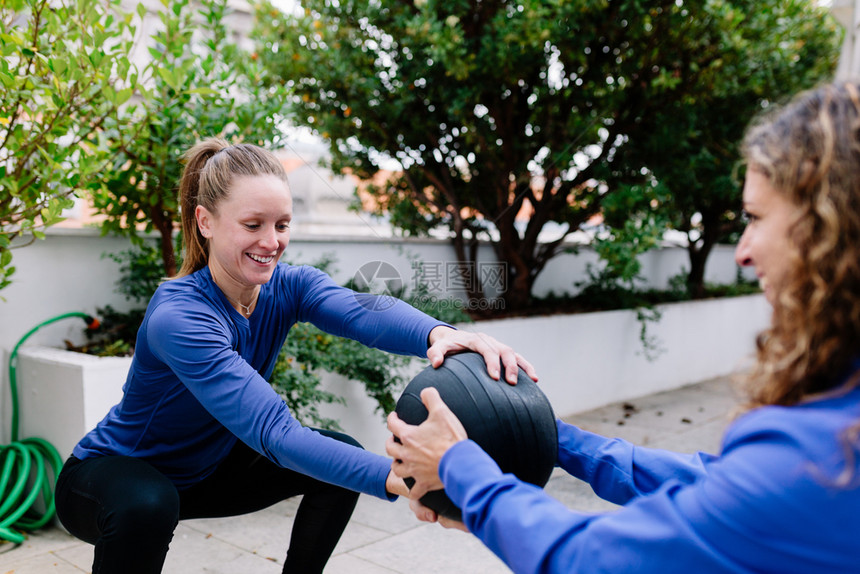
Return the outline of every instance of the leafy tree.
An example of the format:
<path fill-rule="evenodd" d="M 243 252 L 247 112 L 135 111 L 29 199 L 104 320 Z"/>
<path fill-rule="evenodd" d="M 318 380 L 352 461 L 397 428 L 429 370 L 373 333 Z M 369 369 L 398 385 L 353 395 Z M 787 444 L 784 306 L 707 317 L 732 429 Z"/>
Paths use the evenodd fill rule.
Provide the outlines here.
<path fill-rule="evenodd" d="M 598 213 L 606 197 L 625 187 L 649 181 L 648 171 L 632 150 L 655 128 L 652 118 L 725 82 L 725 51 L 757 56 L 747 50 L 750 40 L 743 18 L 726 18 L 741 5 L 727 2 L 659 0 L 550 2 L 546 0 L 479 0 L 402 2 L 306 0 L 303 12 L 280 14 L 269 6 L 260 7 L 261 60 L 296 94 L 294 121 L 332 141 L 332 166 L 369 179 L 388 159 L 399 161 L 399 168 L 381 185 L 371 188 L 378 211 L 388 213 L 395 225 L 414 235 L 437 227 L 448 229 L 459 260 L 468 271 L 476 260 L 478 239 L 489 239 L 507 273 L 506 307 L 511 311 L 528 306 L 533 283 L 548 261 L 564 249 L 563 240 Z M 479 278 L 471 280 L 473 298 L 485 295 Z"/>
<path fill-rule="evenodd" d="M 168 276 L 177 272 L 173 230 L 179 218 L 177 187 L 181 171 L 180 155 L 203 137 L 218 136 L 231 140 L 242 140 L 266 147 L 279 140 L 278 122 L 284 102 L 280 89 L 263 87 L 263 71 L 257 63 L 257 56 L 234 43 L 228 25 L 229 17 L 228 0 L 163 0 L 164 8 L 158 14 L 160 25 L 150 39 L 148 50 L 154 61 L 145 80 L 151 89 L 140 102 L 140 110 L 112 133 L 111 147 L 117 158 L 105 175 L 104 184 L 92 195 L 93 205 L 106 218 L 102 226 L 103 233 L 124 234 L 140 245 L 143 232 L 157 232 L 160 238 L 160 250 L 165 271 Z M 142 133 L 130 143 L 124 135 L 129 131 Z"/>
<path fill-rule="evenodd" d="M 694 298 L 705 296 L 704 274 L 707 257 L 717 243 L 729 240 L 741 230 L 741 185 L 737 173 L 740 141 L 749 122 L 772 102 L 786 99 L 798 91 L 830 78 L 836 67 L 841 43 L 838 27 L 828 10 L 802 0 L 756 0 L 722 5 L 715 13 L 732 33 L 720 48 L 722 65 L 712 73 L 700 76 L 701 90 L 697 96 L 675 102 L 654 116 L 649 136 L 636 147 L 642 161 L 664 189 L 658 204 L 673 228 L 686 233 L 690 265 L 686 287 Z"/>
<path fill-rule="evenodd" d="M 596 289 L 608 288 L 612 290 L 619 288 L 631 293 L 636 291 L 638 282 L 643 281 L 641 274 L 642 264 L 639 256 L 656 247 L 669 222 L 664 212 L 654 210 L 651 206 L 665 200 L 666 188 L 653 180 L 642 184 L 622 185 L 602 202 L 603 221 L 591 244 L 604 266 L 598 271 L 590 270 L 591 282 Z"/>
<path fill-rule="evenodd" d="M 22 246 L 44 236 L 43 229 L 61 220 L 63 210 L 73 204 L 72 198 L 90 187 L 111 156 L 104 135 L 117 125 L 118 110 L 131 98 L 136 88 L 137 71 L 129 60 L 130 42 L 135 32 L 134 18 L 118 9 L 120 1 L 92 2 L 84 0 L 0 0 L 0 191 L 0 289 L 8 285 L 14 271 L 11 249 L 16 238 L 30 236 L 30 241 L 15 242 L 15 246 Z"/>

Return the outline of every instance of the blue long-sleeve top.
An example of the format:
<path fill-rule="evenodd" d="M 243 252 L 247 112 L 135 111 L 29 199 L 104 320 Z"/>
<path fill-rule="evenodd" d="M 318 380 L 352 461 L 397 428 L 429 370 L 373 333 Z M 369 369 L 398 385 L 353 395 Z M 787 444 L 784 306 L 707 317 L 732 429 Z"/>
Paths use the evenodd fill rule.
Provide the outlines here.
<path fill-rule="evenodd" d="M 390 460 L 324 436 L 299 424 L 268 381 L 288 331 L 297 322 L 309 322 L 324 330 L 389 352 L 425 356 L 430 331 L 441 323 L 398 300 L 357 293 L 341 287 L 324 273 L 311 267 L 279 264 L 270 280 L 261 287 L 254 313 L 248 319 L 236 311 L 214 282 L 207 267 L 189 276 L 163 283 L 151 299 L 137 337 L 135 352 L 120 402 L 78 444 L 72 453 L 79 459 L 113 454 L 144 458 L 182 489 L 190 486 L 210 475 L 239 439 L 279 465 L 346 488 L 386 498 L 385 481 L 390 469 Z"/>
<path fill-rule="evenodd" d="M 684 455 L 656 449 L 636 447 L 626 441 L 602 437 L 559 421 L 559 467 L 590 484 L 598 496 L 624 506 L 618 510 L 591 515 L 569 509 L 539 489 L 502 472 L 476 444 L 467 440 L 455 444 L 441 459 L 440 476 L 450 498 L 463 509 L 464 522 L 470 530 L 517 573 L 728 573 L 859 573 L 860 569 L 860 457 L 857 443 L 849 444 L 844 432 L 860 420 L 860 389 L 791 407 L 768 406 L 751 411 L 734 422 L 725 433 L 720 456 L 705 454 Z"/>

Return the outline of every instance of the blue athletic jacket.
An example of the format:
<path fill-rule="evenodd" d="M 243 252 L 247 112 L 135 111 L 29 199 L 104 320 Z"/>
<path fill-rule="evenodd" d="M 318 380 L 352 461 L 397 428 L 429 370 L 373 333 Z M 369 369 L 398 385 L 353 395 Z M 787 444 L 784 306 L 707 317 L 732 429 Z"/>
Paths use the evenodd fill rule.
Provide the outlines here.
<path fill-rule="evenodd" d="M 267 381 L 290 327 L 297 322 L 310 322 L 330 333 L 355 339 L 365 344 L 395 353 L 425 356 L 429 332 L 442 323 L 395 299 L 356 293 L 338 286 L 326 274 L 309 266 L 278 265 L 270 281 L 262 286 L 254 313 L 248 319 L 236 312 L 212 279 L 208 267 L 188 276 L 163 283 L 151 299 L 139 333 L 122 400 L 72 451 L 78 459 L 109 455 L 125 455 L 146 459 L 182 489 L 208 476 L 239 439 L 278 464 L 328 482 L 383 498 L 387 497 L 384 484 L 391 465 L 387 458 L 335 441 L 300 425 Z"/>
<path fill-rule="evenodd" d="M 860 457 L 856 441 L 850 447 L 843 433 L 860 419 L 860 389 L 790 407 L 768 406 L 751 411 L 734 422 L 725 434 L 720 456 L 704 454 L 684 455 L 661 450 L 636 447 L 627 442 L 595 435 L 559 421 L 559 467 L 590 484 L 598 496 L 624 506 L 616 511 L 589 515 L 569 509 L 540 490 L 503 473 L 473 441 L 458 442 L 441 458 L 440 475 L 450 498 L 462 508 L 466 526 L 517 573 L 706 574 L 716 573 L 843 574 L 860 572 Z"/>

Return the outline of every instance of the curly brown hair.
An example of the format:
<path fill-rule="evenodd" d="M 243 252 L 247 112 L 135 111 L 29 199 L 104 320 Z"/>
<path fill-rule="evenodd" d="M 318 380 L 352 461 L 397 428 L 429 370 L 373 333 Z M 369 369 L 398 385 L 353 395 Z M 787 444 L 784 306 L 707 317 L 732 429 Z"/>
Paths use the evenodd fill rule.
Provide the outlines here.
<path fill-rule="evenodd" d="M 749 408 L 765 405 L 792 405 L 834 389 L 846 390 L 860 384 L 860 375 L 853 366 L 860 355 L 860 82 L 844 82 L 828 85 L 798 95 L 790 104 L 765 116 L 748 130 L 743 149 L 747 168 L 764 174 L 776 190 L 800 208 L 801 215 L 790 229 L 790 239 L 797 250 L 797 259 L 791 263 L 785 286 L 774 305 L 771 326 L 757 338 L 757 363 L 748 377 Z"/>

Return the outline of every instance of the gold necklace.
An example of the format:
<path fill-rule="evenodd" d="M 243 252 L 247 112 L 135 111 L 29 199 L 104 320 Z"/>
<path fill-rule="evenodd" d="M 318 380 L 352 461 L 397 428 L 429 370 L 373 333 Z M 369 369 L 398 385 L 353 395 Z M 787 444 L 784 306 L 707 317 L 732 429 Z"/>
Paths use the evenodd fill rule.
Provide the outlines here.
<path fill-rule="evenodd" d="M 251 307 L 253 307 L 259 298 L 260 289 L 258 289 L 251 302 L 247 305 L 242 304 L 240 301 L 233 299 L 227 295 L 225 290 L 220 285 L 216 279 L 214 273 L 210 270 L 212 280 L 221 291 L 231 304 L 239 306 L 243 311 L 238 311 L 246 317 L 249 317 L 251 313 Z"/>
<path fill-rule="evenodd" d="M 251 307 L 255 305 L 259 296 L 260 291 L 258 290 L 253 299 L 248 305 L 243 305 L 240 301 L 232 299 L 224 293 L 226 298 L 232 303 L 239 306 L 243 311 L 239 311 L 246 317 L 250 316 L 251 312 Z"/>

